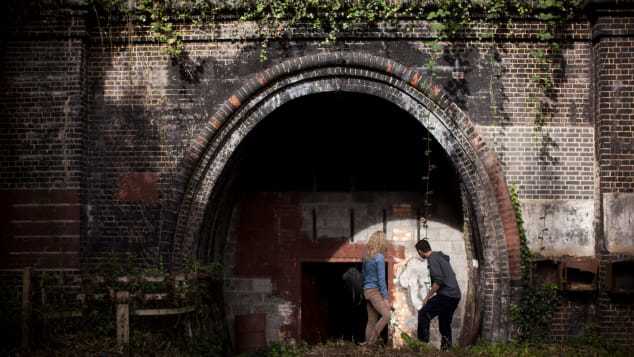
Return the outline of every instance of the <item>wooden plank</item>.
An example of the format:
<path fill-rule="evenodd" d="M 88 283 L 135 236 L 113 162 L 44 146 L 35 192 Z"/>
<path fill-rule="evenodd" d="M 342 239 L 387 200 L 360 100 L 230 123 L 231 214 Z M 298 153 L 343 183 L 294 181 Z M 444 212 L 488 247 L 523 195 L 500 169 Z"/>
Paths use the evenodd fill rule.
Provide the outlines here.
<path fill-rule="evenodd" d="M 67 318 L 74 317 L 82 317 L 82 312 L 79 310 L 70 310 L 72 311 L 61 312 L 57 312 L 44 314 L 44 318 L 47 319 Z"/>
<path fill-rule="evenodd" d="M 155 283 L 161 283 L 165 281 L 166 276 L 164 275 L 154 276 L 144 275 L 143 274 L 142 279 L 144 282 Z"/>
<path fill-rule="evenodd" d="M 116 308 L 117 341 L 119 346 L 127 346 L 129 343 L 129 306 L 128 302 L 129 298 L 129 292 L 125 291 L 117 291 L 116 294 L 116 299 L 117 303 Z"/>
<path fill-rule="evenodd" d="M 138 309 L 134 311 L 134 315 L 141 316 L 160 316 L 173 315 L 187 313 L 192 312 L 196 310 L 196 306 L 186 306 L 178 308 L 158 309 Z"/>
<path fill-rule="evenodd" d="M 143 301 L 157 301 L 166 300 L 169 295 L 168 293 L 145 293 L 147 294 L 143 294 Z"/>

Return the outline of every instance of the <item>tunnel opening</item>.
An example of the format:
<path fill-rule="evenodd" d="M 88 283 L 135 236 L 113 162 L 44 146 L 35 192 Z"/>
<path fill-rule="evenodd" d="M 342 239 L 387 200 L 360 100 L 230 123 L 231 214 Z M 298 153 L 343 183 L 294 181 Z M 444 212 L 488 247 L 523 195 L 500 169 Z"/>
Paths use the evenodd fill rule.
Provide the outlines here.
<path fill-rule="evenodd" d="M 379 98 L 357 93 L 338 92 L 314 94 L 291 101 L 270 114 L 265 122 L 257 126 L 241 145 L 236 159 L 242 162 L 239 186 L 245 191 L 360 192 L 364 191 L 421 192 L 425 190 L 425 181 L 421 178 L 426 175 L 430 160 L 434 167 L 435 189 L 444 200 L 449 200 L 457 206 L 461 206 L 457 173 L 442 147 L 431 137 L 429 148 L 426 143 L 428 132 L 422 125 L 400 108 Z"/>
<path fill-rule="evenodd" d="M 301 325 L 302 339 L 309 343 L 318 343 L 333 339 L 339 339 L 360 342 L 364 340 L 364 329 L 367 318 L 363 299 L 350 289 L 343 277 L 348 269 L 354 268 L 360 271 L 361 263 L 333 263 L 303 262 L 302 267 Z"/>
<path fill-rule="evenodd" d="M 301 336 L 304 341 L 312 344 L 324 342 L 330 340 L 343 340 L 357 343 L 365 341 L 365 331 L 367 320 L 367 304 L 362 295 L 362 291 L 357 291 L 354 287 L 354 270 L 362 272 L 362 262 L 303 262 L 301 281 L 302 286 L 301 305 Z M 387 328 L 382 334 L 383 341 L 387 341 Z M 388 264 L 386 263 L 385 268 L 388 272 Z"/>
<path fill-rule="evenodd" d="M 330 92 L 308 95 L 291 101 L 275 110 L 249 132 L 229 159 L 212 193 L 202 238 L 198 240 L 198 254 L 201 259 L 222 262 L 225 272 L 225 306 L 228 324 L 245 316 L 264 316 L 267 342 L 290 338 L 315 342 L 334 338 L 358 341 L 364 338 L 363 328 L 351 328 L 348 323 L 359 323 L 364 329 L 366 316 L 365 305 L 360 318 L 343 319 L 344 314 L 314 314 L 323 305 L 314 301 L 326 300 L 333 311 L 342 311 L 346 298 L 334 298 L 336 292 L 342 291 L 341 271 L 358 264 L 365 252 L 365 244 L 370 234 L 377 230 L 386 232 L 392 247 L 385 258 L 390 264 L 415 258 L 413 243 L 430 235 L 433 248 L 452 254 L 458 262 L 466 260 L 463 238 L 463 212 L 459 176 L 443 148 L 415 118 L 394 104 L 370 95 L 346 92 Z M 402 324 L 411 330 L 416 309 L 409 299 L 401 308 Z M 392 267 L 388 279 L 388 288 L 412 291 L 418 287 L 401 285 Z M 461 276 L 466 286 L 467 265 L 463 262 Z M 306 294 L 311 284 L 315 285 L 313 294 Z M 424 225 L 430 221 L 429 233 Z"/>

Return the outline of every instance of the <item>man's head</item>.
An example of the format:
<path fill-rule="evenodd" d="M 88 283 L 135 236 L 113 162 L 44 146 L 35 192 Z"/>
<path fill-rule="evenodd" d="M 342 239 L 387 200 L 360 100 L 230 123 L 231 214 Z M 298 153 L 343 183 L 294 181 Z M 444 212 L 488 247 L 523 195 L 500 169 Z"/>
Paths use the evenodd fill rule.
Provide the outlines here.
<path fill-rule="evenodd" d="M 429 242 L 426 238 L 422 240 L 418 241 L 415 246 L 416 249 L 420 257 L 425 259 L 426 258 L 430 256 L 432 252 Z"/>

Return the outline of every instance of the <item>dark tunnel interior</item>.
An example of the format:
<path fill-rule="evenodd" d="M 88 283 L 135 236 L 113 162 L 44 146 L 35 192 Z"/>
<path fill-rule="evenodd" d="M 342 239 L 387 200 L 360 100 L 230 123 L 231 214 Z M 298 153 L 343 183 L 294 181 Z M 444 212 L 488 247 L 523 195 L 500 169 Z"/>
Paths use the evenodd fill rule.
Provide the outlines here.
<path fill-rule="evenodd" d="M 432 200 L 442 200 L 452 207 L 461 207 L 458 175 L 442 147 L 430 135 L 429 156 L 426 156 L 427 146 L 427 131 L 421 124 L 405 111 L 382 99 L 368 95 L 343 92 L 310 95 L 291 101 L 275 111 L 253 130 L 239 147 L 234 157 L 238 164 L 240 174 L 238 180 L 240 191 L 260 191 L 283 192 L 287 191 L 314 192 L 402 191 L 419 192 L 433 191 Z M 429 159 L 434 167 L 430 174 L 429 189 L 423 177 L 427 176 Z"/>

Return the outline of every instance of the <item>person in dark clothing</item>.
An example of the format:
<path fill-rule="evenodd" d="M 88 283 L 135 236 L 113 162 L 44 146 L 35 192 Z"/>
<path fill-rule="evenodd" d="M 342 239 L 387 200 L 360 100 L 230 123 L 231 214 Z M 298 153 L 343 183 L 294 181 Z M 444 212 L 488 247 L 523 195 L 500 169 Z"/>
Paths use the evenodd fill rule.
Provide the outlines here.
<path fill-rule="evenodd" d="M 417 242 L 415 246 L 420 257 L 427 260 L 432 284 L 431 288 L 427 295 L 423 301 L 423 306 L 418 313 L 418 325 L 417 336 L 419 340 L 429 343 L 429 328 L 430 322 L 434 317 L 438 316 L 439 320 L 439 328 L 441 336 L 441 350 L 448 350 L 452 344 L 452 337 L 451 324 L 453 316 L 461 297 L 461 293 L 453 270 L 449 261 L 449 257 L 440 251 L 436 252 L 432 251 L 429 243 L 426 239 Z"/>

